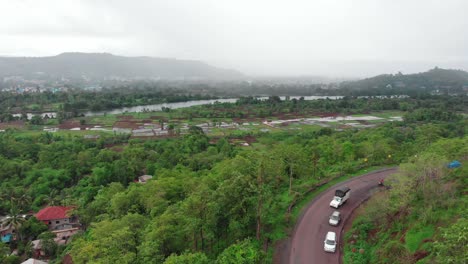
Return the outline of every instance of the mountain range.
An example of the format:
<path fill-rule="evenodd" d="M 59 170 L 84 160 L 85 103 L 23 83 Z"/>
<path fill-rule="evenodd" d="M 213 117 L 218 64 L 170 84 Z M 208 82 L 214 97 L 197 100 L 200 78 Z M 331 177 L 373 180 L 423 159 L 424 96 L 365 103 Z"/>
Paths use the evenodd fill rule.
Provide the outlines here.
<path fill-rule="evenodd" d="M 64 79 L 83 81 L 150 79 L 177 80 L 237 80 L 246 78 L 243 74 L 237 71 L 215 67 L 200 61 L 190 60 L 181 60 L 169 58 L 141 57 L 132 57 L 118 56 L 107 53 L 85 53 L 71 52 L 48 57 L 0 57 L 0 80 L 19 77 L 28 80 L 57 80 Z M 340 82 L 339 87 L 355 91 L 362 90 L 374 90 L 378 88 L 389 88 L 402 90 L 427 88 L 431 90 L 440 88 L 461 89 L 468 87 L 468 72 L 460 70 L 443 69 L 436 67 L 426 72 L 411 74 L 384 74 L 365 79 L 341 82 L 335 79 L 336 83 Z M 256 78 L 255 82 L 268 84 L 272 85 L 276 83 L 288 84 L 288 86 L 306 83 L 326 83 L 331 81 L 322 78 L 304 81 L 303 78 Z"/>
<path fill-rule="evenodd" d="M 169 58 L 139 57 L 130 57 L 118 56 L 106 53 L 63 53 L 56 56 L 44 57 L 0 57 L 0 77 L 15 76 L 21 76 L 27 79 L 48 77 L 51 78 L 69 78 L 73 79 L 80 78 L 94 79 L 117 78 L 150 78 L 173 79 L 236 79 L 243 76 L 239 71 L 218 68 L 209 65 L 200 61 L 190 60 L 181 60 Z"/>

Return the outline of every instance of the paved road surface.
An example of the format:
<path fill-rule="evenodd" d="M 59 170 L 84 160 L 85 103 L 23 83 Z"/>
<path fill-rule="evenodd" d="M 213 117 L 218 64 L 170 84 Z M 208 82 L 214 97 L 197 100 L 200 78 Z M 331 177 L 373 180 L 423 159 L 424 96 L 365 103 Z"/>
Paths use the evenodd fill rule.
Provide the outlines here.
<path fill-rule="evenodd" d="M 299 219 L 290 242 L 282 250 L 286 251 L 281 253 L 280 262 L 286 264 L 336 264 L 340 263 L 342 244 L 341 232 L 344 225 L 344 221 L 349 217 L 352 211 L 371 195 L 371 190 L 377 187 L 378 180 L 396 172 L 396 168 L 391 168 L 373 172 L 357 177 L 336 185 L 332 187 L 314 199 L 308 206 L 306 210 Z M 329 206 L 329 204 L 334 195 L 335 188 L 343 186 L 348 186 L 351 190 L 351 195 L 347 202 L 338 209 L 342 215 L 342 222 L 336 227 L 328 225 L 328 217 L 335 210 Z M 339 242 L 339 248 L 336 253 L 326 253 L 323 249 L 325 236 L 328 231 L 333 231 L 337 233 L 337 238 Z"/>

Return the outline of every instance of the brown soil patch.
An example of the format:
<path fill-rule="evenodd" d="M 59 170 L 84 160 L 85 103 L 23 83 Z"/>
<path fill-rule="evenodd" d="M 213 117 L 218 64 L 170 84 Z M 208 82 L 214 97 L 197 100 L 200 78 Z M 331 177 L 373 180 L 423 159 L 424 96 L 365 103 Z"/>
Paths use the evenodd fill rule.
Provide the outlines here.
<path fill-rule="evenodd" d="M 118 128 L 136 129 L 139 128 L 139 127 L 141 123 L 139 121 L 135 121 L 131 120 L 133 121 L 116 121 L 113 125 L 113 127 Z"/>
<path fill-rule="evenodd" d="M 246 142 L 250 144 L 251 143 L 257 142 L 256 138 L 253 136 L 249 135 L 247 136 L 246 136 L 243 138 Z"/>
<path fill-rule="evenodd" d="M 254 136 L 249 135 L 244 137 L 238 138 L 232 138 L 228 139 L 229 143 L 232 144 L 238 144 L 242 142 L 246 142 L 250 144 L 251 144 L 258 141 L 256 139 Z M 219 138 L 215 141 L 219 140 Z"/>
<path fill-rule="evenodd" d="M 434 242 L 434 240 L 430 238 L 425 238 L 427 239 L 423 239 L 422 242 L 423 243 Z"/>
<path fill-rule="evenodd" d="M 404 230 L 404 231 L 399 240 L 400 242 L 404 244 L 406 241 L 405 236 L 406 238 L 406 232 L 409 230 Z"/>
<path fill-rule="evenodd" d="M 219 138 L 210 138 L 209 143 L 210 144 L 214 145 L 215 143 L 216 145 L 219 140 Z"/>
<path fill-rule="evenodd" d="M 124 147 L 122 146 L 114 146 L 116 147 L 108 148 L 112 151 L 117 152 L 119 153 L 123 151 L 124 149 Z"/>
<path fill-rule="evenodd" d="M 66 254 L 62 260 L 62 263 L 65 264 L 73 264 L 73 262 L 72 258 L 70 254 Z"/>
<path fill-rule="evenodd" d="M 117 152 L 122 152 L 125 147 L 125 146 L 129 145 L 126 143 L 119 143 L 115 144 L 106 144 L 105 143 L 104 148 Z"/>
<path fill-rule="evenodd" d="M 79 122 L 75 121 L 67 120 L 57 126 L 61 129 L 70 129 L 75 127 L 79 127 Z"/>
<path fill-rule="evenodd" d="M 168 120 L 168 118 L 163 116 L 150 116 L 150 119 L 155 120 L 163 120 L 165 122 L 169 121 Z"/>
<path fill-rule="evenodd" d="M 429 252 L 422 250 L 418 251 L 417 251 L 413 254 L 414 260 L 416 263 L 419 260 L 424 258 L 428 256 L 429 254 Z"/>
<path fill-rule="evenodd" d="M 21 120 L 17 120 L 19 121 L 15 121 L 0 123 L 0 129 L 14 128 L 20 129 L 24 127 L 25 122 Z"/>

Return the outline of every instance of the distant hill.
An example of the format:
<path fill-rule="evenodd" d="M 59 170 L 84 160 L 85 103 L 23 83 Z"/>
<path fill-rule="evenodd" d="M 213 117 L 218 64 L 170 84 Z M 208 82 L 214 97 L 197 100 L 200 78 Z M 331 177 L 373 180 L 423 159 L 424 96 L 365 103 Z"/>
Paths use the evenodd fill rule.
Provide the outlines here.
<path fill-rule="evenodd" d="M 462 89 L 468 87 L 468 72 L 460 70 L 444 69 L 436 67 L 426 72 L 411 74 L 386 74 L 351 82 L 343 82 L 339 87 L 351 90 L 368 90 L 385 88 L 390 89 L 403 90 L 415 89 L 434 90 L 439 89 L 449 91 L 457 91 Z"/>
<path fill-rule="evenodd" d="M 131 57 L 117 56 L 106 53 L 64 53 L 56 56 L 46 57 L 0 57 L 0 77 L 13 76 L 21 76 L 29 79 L 34 78 L 48 77 L 55 78 L 86 78 L 93 79 L 116 78 L 150 78 L 173 79 L 181 79 L 185 78 L 194 79 L 234 79 L 239 78 L 243 75 L 236 71 L 217 68 L 199 61 L 146 57 Z"/>

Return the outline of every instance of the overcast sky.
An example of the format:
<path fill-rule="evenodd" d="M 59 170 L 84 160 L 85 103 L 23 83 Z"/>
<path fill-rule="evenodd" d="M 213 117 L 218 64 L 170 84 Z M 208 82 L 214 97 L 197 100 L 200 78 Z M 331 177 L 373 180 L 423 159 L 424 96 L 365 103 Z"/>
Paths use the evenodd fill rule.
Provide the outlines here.
<path fill-rule="evenodd" d="M 424 71 L 435 66 L 468 70 L 468 1 L 464 0 L 298 0 L 277 1 L 273 0 L 124 0 L 0 0 L 0 55 L 15 56 L 47 56 L 69 51 L 94 52 L 107 52 L 120 55 L 166 57 L 201 60 L 216 66 L 236 69 L 250 75 L 323 75 L 335 77 L 354 76 L 358 77 L 401 71 L 405 73 Z"/>

